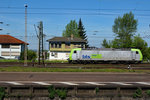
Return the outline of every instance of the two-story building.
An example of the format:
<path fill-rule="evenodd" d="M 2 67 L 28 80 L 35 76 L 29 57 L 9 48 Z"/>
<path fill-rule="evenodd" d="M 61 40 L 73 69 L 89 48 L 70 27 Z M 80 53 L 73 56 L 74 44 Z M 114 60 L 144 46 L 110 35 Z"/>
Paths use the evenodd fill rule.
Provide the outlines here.
<path fill-rule="evenodd" d="M 20 56 L 22 50 L 23 52 L 24 48 L 24 44 L 26 43 L 16 38 L 9 35 L 0 35 L 0 57 L 2 57 L 6 59 L 18 59 Z"/>
<path fill-rule="evenodd" d="M 50 50 L 49 55 L 49 60 L 67 60 L 69 57 L 70 51 L 74 48 L 85 48 L 85 45 L 86 41 L 82 39 L 74 37 L 55 37 L 46 41 L 50 42 L 49 43 L 49 52 Z"/>

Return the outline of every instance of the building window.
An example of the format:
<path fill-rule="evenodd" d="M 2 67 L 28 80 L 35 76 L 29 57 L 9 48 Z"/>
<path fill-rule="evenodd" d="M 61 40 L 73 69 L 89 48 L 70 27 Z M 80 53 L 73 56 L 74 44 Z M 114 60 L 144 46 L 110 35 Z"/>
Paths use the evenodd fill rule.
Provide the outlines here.
<path fill-rule="evenodd" d="M 70 48 L 70 42 L 66 42 L 65 45 L 66 48 Z"/>
<path fill-rule="evenodd" d="M 2 48 L 10 48 L 10 45 L 2 45 Z"/>
<path fill-rule="evenodd" d="M 84 44 L 81 44 L 81 48 L 84 48 Z"/>
<path fill-rule="evenodd" d="M 1 56 L 10 56 L 10 52 L 1 52 Z"/>
<path fill-rule="evenodd" d="M 57 58 L 58 54 L 56 52 L 52 52 L 51 55 L 52 56 L 56 58 Z"/>
<path fill-rule="evenodd" d="M 54 48 L 54 44 L 52 42 L 51 44 L 51 48 Z"/>
<path fill-rule="evenodd" d="M 57 44 L 55 42 L 55 48 L 57 48 Z"/>
<path fill-rule="evenodd" d="M 11 52 L 11 56 L 20 56 L 20 52 Z"/>
<path fill-rule="evenodd" d="M 59 44 L 59 48 L 61 48 L 61 44 Z"/>
<path fill-rule="evenodd" d="M 52 51 L 51 56 L 54 56 L 54 53 Z"/>
<path fill-rule="evenodd" d="M 51 44 L 51 48 L 61 48 L 61 42 L 54 42 L 52 43 Z"/>
<path fill-rule="evenodd" d="M 19 49 L 20 48 L 19 45 L 11 45 L 11 49 Z"/>
<path fill-rule="evenodd" d="M 54 56 L 56 59 L 58 55 L 56 52 Z"/>

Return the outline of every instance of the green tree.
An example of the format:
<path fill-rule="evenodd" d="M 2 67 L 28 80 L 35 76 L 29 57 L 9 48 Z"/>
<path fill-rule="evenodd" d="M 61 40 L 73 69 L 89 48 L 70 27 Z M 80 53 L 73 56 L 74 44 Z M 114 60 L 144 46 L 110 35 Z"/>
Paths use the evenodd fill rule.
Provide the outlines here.
<path fill-rule="evenodd" d="M 112 48 L 120 48 L 121 43 L 120 45 L 120 39 L 114 38 L 116 39 L 112 40 L 111 45 Z"/>
<path fill-rule="evenodd" d="M 149 60 L 150 62 L 150 46 L 148 49 L 148 57 L 147 57 Z"/>
<path fill-rule="evenodd" d="M 102 45 L 102 47 L 106 48 L 110 48 L 111 46 L 111 44 L 105 39 L 104 38 Z"/>
<path fill-rule="evenodd" d="M 147 42 L 146 42 L 142 39 L 143 38 L 139 36 L 141 35 L 138 35 L 134 37 L 132 47 L 134 47 L 140 49 L 143 55 L 144 59 L 148 59 L 150 54 L 148 53 L 150 53 L 149 50 Z"/>
<path fill-rule="evenodd" d="M 71 35 L 72 33 L 74 37 L 79 37 L 78 34 L 78 25 L 76 21 L 75 20 L 71 20 L 69 24 L 66 25 L 65 30 L 64 30 L 62 35 L 64 36 L 62 37 L 71 37 Z"/>
<path fill-rule="evenodd" d="M 116 35 L 117 42 L 116 42 L 120 49 L 121 48 L 126 48 L 131 47 L 132 43 L 132 39 L 137 29 L 137 23 L 138 21 L 134 19 L 134 15 L 131 11 L 130 13 L 127 13 L 122 16 L 124 17 L 120 17 L 119 15 L 119 17 L 115 19 L 114 24 L 112 28 L 113 31 Z"/>
<path fill-rule="evenodd" d="M 88 45 L 89 47 L 88 42 L 85 29 L 82 23 L 81 18 L 80 18 L 78 26 L 78 34 L 79 38 L 80 38 L 86 41 L 86 44 L 85 46 L 87 49 Z"/>
<path fill-rule="evenodd" d="M 0 87 L 0 100 L 4 100 L 5 94 L 6 94 L 5 89 L 4 87 Z"/>
<path fill-rule="evenodd" d="M 35 60 L 37 56 L 35 51 L 31 50 L 28 50 L 27 53 L 27 60 Z M 21 52 L 20 60 L 24 60 L 24 52 Z"/>

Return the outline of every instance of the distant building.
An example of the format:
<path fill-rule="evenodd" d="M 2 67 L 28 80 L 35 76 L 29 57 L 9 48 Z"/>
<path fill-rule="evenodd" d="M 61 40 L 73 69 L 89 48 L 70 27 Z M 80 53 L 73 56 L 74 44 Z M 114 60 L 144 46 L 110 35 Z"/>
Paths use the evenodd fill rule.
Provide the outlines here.
<path fill-rule="evenodd" d="M 9 35 L 0 35 L 0 57 L 2 57 L 6 59 L 18 59 L 20 56 L 22 50 L 23 52 L 24 48 L 24 44 L 26 43 L 16 38 Z"/>
<path fill-rule="evenodd" d="M 50 50 L 49 55 L 49 60 L 67 60 L 69 57 L 70 51 L 74 48 L 85 48 L 85 45 L 86 41 L 82 39 L 73 37 L 55 37 L 46 41 L 50 42 L 49 43 L 49 52 Z"/>

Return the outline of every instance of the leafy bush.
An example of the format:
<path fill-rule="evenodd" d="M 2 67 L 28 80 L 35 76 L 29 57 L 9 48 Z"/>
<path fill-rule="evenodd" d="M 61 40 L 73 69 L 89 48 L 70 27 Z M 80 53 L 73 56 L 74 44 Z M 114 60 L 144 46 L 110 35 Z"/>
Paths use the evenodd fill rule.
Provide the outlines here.
<path fill-rule="evenodd" d="M 65 99 L 67 96 L 67 90 L 65 89 L 59 89 L 55 90 L 54 86 L 50 86 L 48 87 L 49 97 L 50 99 L 54 99 L 55 97 L 56 96 L 57 96 L 62 99 Z"/>
<path fill-rule="evenodd" d="M 150 90 L 147 90 L 146 93 L 149 97 L 150 95 Z"/>
<path fill-rule="evenodd" d="M 142 91 L 142 89 L 138 88 L 133 95 L 133 98 L 141 98 L 143 96 Z"/>
<path fill-rule="evenodd" d="M 65 89 L 58 90 L 60 89 L 56 90 L 56 92 L 59 97 L 59 98 L 64 99 L 67 97 L 67 90 Z"/>
<path fill-rule="evenodd" d="M 0 100 L 4 100 L 3 99 L 5 96 L 5 88 L 4 87 L 0 87 Z"/>
<path fill-rule="evenodd" d="M 99 90 L 99 88 L 97 86 L 95 89 L 96 94 L 98 94 Z"/>
<path fill-rule="evenodd" d="M 53 86 L 49 86 L 48 88 L 49 96 L 50 99 L 54 99 L 55 98 L 55 94 L 56 94 L 55 90 Z"/>
<path fill-rule="evenodd" d="M 27 59 L 30 60 L 35 60 L 37 56 L 35 51 L 31 50 L 28 50 L 27 53 Z M 21 52 L 20 60 L 24 60 L 24 52 Z"/>
<path fill-rule="evenodd" d="M 15 59 L 0 59 L 0 62 L 21 62 L 19 60 Z"/>

